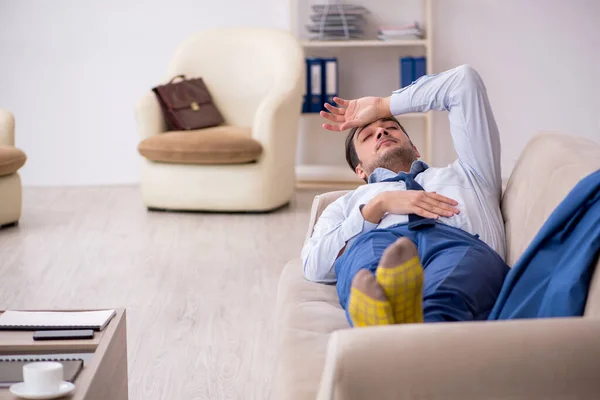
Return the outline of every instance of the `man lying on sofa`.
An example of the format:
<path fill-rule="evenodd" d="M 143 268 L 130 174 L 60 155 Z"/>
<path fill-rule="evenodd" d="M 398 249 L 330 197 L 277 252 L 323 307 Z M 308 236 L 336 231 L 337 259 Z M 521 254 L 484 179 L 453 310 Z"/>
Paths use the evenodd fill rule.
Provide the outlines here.
<path fill-rule="evenodd" d="M 442 73 L 421 78 L 408 87 L 396 91 L 388 98 L 366 97 L 350 101 L 336 98 L 337 107 L 325 104 L 330 113 L 320 113 L 335 124 L 323 124 L 327 130 L 340 131 L 352 128 L 346 140 L 346 158 L 354 172 L 368 183 L 338 199 L 325 209 L 315 227 L 313 235 L 302 250 L 304 274 L 308 280 L 325 283 L 337 282 L 338 295 L 351 325 L 360 326 L 418 322 L 459 321 L 486 319 L 494 304 L 508 270 L 503 258 L 505 254 L 505 233 L 499 205 L 501 197 L 500 146 L 498 130 L 481 77 L 471 66 L 464 65 Z M 418 159 L 419 153 L 402 126 L 392 115 L 447 109 L 458 160 L 445 168 L 433 168 Z"/>

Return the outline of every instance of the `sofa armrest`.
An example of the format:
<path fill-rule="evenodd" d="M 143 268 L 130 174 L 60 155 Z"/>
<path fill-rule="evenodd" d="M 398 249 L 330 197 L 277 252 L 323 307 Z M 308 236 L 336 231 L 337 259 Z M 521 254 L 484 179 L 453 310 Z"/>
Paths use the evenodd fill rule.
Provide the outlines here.
<path fill-rule="evenodd" d="M 167 131 L 167 126 L 162 113 L 160 105 L 153 92 L 148 92 L 136 103 L 135 110 L 135 117 L 137 125 L 137 129 L 141 140 L 154 136 Z"/>
<path fill-rule="evenodd" d="M 0 109 L 0 145 L 11 146 L 15 147 L 15 123 L 14 116 L 10 112 L 6 110 Z"/>
<path fill-rule="evenodd" d="M 341 190 L 339 191 L 333 191 L 320 194 L 315 197 L 312 204 L 307 233 L 305 237 L 305 243 L 309 240 L 313 233 L 315 225 L 323 212 L 327 206 L 349 192 L 349 190 Z"/>
<path fill-rule="evenodd" d="M 597 368 L 600 362 L 600 320 L 588 318 L 551 319 L 432 324 L 415 324 L 345 330 L 334 333 L 330 339 L 327 356 L 318 399 L 463 399 L 538 399 L 595 398 L 600 392 L 600 380 L 597 375 Z"/>

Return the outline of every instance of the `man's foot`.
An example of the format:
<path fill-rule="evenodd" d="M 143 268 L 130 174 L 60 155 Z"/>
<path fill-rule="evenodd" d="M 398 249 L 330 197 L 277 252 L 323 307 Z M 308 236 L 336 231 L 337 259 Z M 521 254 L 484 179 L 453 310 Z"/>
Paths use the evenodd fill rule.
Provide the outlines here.
<path fill-rule="evenodd" d="M 404 237 L 399 239 L 385 250 L 376 271 L 376 280 L 383 289 L 392 306 L 396 323 L 412 323 L 423 322 L 422 296 L 423 278 L 423 271 L 415 244 L 409 239 Z"/>
<path fill-rule="evenodd" d="M 378 325 L 387 325 L 394 324 L 394 319 L 391 305 L 387 298 L 383 289 L 377 282 L 372 273 L 368 270 L 363 269 L 357 272 L 353 279 L 348 306 L 348 311 L 355 327 L 371 326 Z"/>

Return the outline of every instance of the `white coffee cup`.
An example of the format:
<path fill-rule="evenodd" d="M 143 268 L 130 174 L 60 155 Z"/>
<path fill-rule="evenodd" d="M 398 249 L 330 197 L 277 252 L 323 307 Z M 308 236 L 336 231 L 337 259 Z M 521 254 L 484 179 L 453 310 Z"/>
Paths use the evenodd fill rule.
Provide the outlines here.
<path fill-rule="evenodd" d="M 29 363 L 23 366 L 23 376 L 25 387 L 29 392 L 37 394 L 51 394 L 59 391 L 61 382 L 62 382 L 64 377 L 63 366 L 61 363 L 57 362 L 43 361 L 45 362 L 39 362 Z"/>

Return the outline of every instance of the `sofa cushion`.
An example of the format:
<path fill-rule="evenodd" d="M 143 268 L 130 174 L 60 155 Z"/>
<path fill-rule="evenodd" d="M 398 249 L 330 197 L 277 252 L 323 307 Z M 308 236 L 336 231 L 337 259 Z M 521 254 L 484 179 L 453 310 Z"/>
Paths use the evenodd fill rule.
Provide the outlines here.
<path fill-rule="evenodd" d="M 24 152 L 18 149 L 11 146 L 0 146 L 0 176 L 4 176 L 12 174 L 18 171 L 25 163 L 27 158 Z"/>
<path fill-rule="evenodd" d="M 150 160 L 159 162 L 187 164 L 238 164 L 256 161 L 262 153 L 262 145 L 251 137 L 251 129 L 232 126 L 219 126 L 199 130 L 167 132 L 144 140 L 139 144 L 138 149 L 141 155 Z"/>
<path fill-rule="evenodd" d="M 513 170 L 502 199 L 501 206 L 505 224 L 507 247 L 507 263 L 512 266 L 526 249 L 549 216 L 577 183 L 586 176 L 600 168 L 600 145 L 584 138 L 553 134 L 538 134 L 527 144 Z M 597 270 L 588 293 L 585 315 L 600 316 L 600 274 Z"/>

